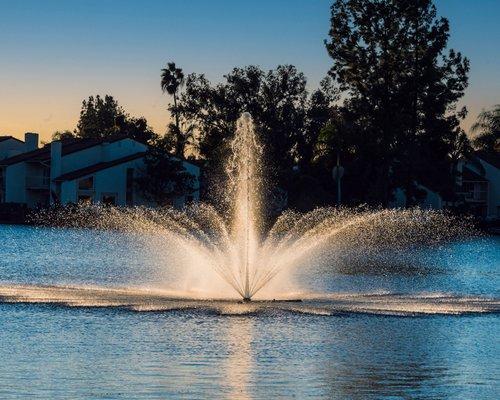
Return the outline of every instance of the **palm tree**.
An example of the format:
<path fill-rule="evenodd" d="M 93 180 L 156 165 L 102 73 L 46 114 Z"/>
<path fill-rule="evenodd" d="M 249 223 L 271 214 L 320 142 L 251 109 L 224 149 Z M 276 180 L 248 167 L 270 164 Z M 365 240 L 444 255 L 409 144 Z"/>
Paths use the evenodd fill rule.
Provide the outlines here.
<path fill-rule="evenodd" d="M 161 80 L 161 87 L 163 92 L 173 96 L 174 104 L 175 128 L 177 142 L 176 145 L 176 155 L 182 158 L 184 150 L 184 139 L 180 129 L 179 117 L 179 113 L 177 109 L 177 101 L 178 91 L 184 82 L 184 74 L 181 68 L 177 68 L 174 62 L 168 62 L 166 68 L 162 69 Z"/>
<path fill-rule="evenodd" d="M 491 110 L 485 111 L 484 110 L 480 113 L 476 122 L 471 128 L 472 132 L 478 134 L 473 138 L 472 143 L 477 150 L 482 150 L 490 152 L 500 151 L 500 104 L 496 104 Z"/>

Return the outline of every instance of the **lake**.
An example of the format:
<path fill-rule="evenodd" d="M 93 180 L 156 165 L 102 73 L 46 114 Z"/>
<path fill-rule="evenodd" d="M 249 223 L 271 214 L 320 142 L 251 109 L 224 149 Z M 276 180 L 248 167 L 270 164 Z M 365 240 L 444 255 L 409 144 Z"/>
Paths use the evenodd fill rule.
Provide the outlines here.
<path fill-rule="evenodd" d="M 128 307 L 131 297 L 111 298 L 107 289 L 120 288 L 143 290 L 179 289 L 170 285 L 178 280 L 167 264 L 171 250 L 158 244 L 158 238 L 143 238 L 122 233 L 69 229 L 55 229 L 0 225 L 0 328 L 0 399 L 44 398 L 49 399 L 134 399 L 195 398 L 259 399 L 280 398 L 379 399 L 497 399 L 499 391 L 499 294 L 500 238 L 484 238 L 421 251 L 418 262 L 410 268 L 350 269 L 333 264 L 328 268 L 309 268 L 295 272 L 294 281 L 299 283 L 300 293 L 342 294 L 342 310 L 337 303 L 303 303 L 291 306 L 236 306 L 239 312 L 222 312 L 219 306 L 167 307 Z M 73 292 L 73 303 L 56 300 L 61 290 L 53 290 L 51 285 L 99 289 L 109 303 L 92 303 Z M 408 305 L 408 298 L 425 298 L 425 304 L 438 305 L 436 312 L 420 313 L 418 308 L 387 312 L 380 308 L 397 299 L 398 307 Z M 468 305 L 474 298 L 486 304 L 483 312 L 467 312 L 467 307 L 453 309 L 439 299 L 450 297 L 451 305 Z M 352 308 L 351 297 L 361 295 L 367 304 L 372 297 L 382 302 L 376 307 Z M 141 305 L 155 305 L 156 298 L 144 297 Z M 6 294 L 10 289 L 18 290 L 15 297 Z M 50 298 L 40 298 L 47 290 Z"/>

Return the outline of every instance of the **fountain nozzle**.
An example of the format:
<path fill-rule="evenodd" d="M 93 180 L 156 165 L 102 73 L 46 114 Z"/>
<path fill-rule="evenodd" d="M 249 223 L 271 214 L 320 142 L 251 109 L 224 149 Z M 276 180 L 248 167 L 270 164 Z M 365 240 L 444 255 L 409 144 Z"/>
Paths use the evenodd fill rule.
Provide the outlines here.
<path fill-rule="evenodd" d="M 251 298 L 249 297 L 244 297 L 243 300 L 243 302 L 251 302 Z"/>

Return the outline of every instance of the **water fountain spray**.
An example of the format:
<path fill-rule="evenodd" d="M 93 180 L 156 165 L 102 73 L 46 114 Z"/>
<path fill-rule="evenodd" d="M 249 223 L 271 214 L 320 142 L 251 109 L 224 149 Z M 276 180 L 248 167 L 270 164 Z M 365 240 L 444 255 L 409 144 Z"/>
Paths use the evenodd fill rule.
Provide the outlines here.
<path fill-rule="evenodd" d="M 423 244 L 433 245 L 468 235 L 471 230 L 463 220 L 454 219 L 440 212 L 416 209 L 404 210 L 373 210 L 362 208 L 323 207 L 304 213 L 286 211 L 280 215 L 269 231 L 264 234 L 261 229 L 263 216 L 262 203 L 263 175 L 261 171 L 263 156 L 263 148 L 258 140 L 250 114 L 244 113 L 237 121 L 235 134 L 230 144 L 231 149 L 226 166 L 227 180 L 224 187 L 226 202 L 229 206 L 224 215 L 208 204 L 201 203 L 191 205 L 183 210 L 172 208 L 114 208 L 94 206 L 86 206 L 37 214 L 39 222 L 50 225 L 120 230 L 148 235 L 154 234 L 161 237 L 162 243 L 169 244 L 175 249 L 170 258 L 165 260 L 166 265 L 199 274 L 203 271 L 214 271 L 245 301 L 249 301 L 279 274 L 310 265 L 312 259 L 331 268 L 331 256 L 342 253 L 352 255 L 349 265 L 359 260 L 364 264 L 390 262 L 395 250 L 412 257 L 411 250 Z M 213 281 L 206 286 L 215 285 Z"/>
<path fill-rule="evenodd" d="M 234 138 L 231 144 L 232 155 L 228 161 L 226 170 L 228 175 L 229 188 L 227 192 L 230 197 L 228 199 L 233 211 L 232 224 L 233 237 L 236 242 L 239 255 L 236 260 L 240 264 L 239 271 L 243 301 L 250 301 L 252 296 L 252 277 L 255 277 L 255 257 L 259 240 L 257 224 L 259 220 L 260 186 L 258 181 L 259 177 L 258 170 L 261 164 L 262 148 L 259 144 L 255 134 L 252 118 L 249 113 L 243 113 L 237 122 L 237 126 Z"/>

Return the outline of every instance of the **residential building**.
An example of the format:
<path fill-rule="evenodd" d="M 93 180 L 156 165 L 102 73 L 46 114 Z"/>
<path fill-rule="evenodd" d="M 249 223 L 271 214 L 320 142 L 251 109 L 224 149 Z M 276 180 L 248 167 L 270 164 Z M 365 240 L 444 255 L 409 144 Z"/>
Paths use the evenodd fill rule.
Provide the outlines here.
<path fill-rule="evenodd" d="M 489 220 L 500 219 L 500 153 L 494 153 L 476 152 L 474 156 L 460 162 L 458 166 L 457 187 L 457 193 L 459 200 L 466 204 L 476 216 Z"/>
<path fill-rule="evenodd" d="M 0 160 L 22 153 L 25 149 L 25 143 L 18 139 L 11 136 L 0 136 Z"/>
<path fill-rule="evenodd" d="M 134 178 L 140 174 L 144 166 L 144 157 L 148 146 L 126 136 L 117 135 L 103 139 L 71 139 L 53 142 L 41 148 L 19 154 L 0 161 L 3 170 L 5 195 L 3 202 L 24 204 L 32 208 L 58 203 L 65 204 L 83 202 L 112 204 L 120 206 L 131 205 L 154 205 L 147 201 L 137 189 Z M 198 187 L 189 198 L 180 197 L 174 200 L 174 206 L 181 206 L 187 201 L 199 199 Z M 199 167 L 183 160 L 184 168 L 198 180 L 200 173 Z"/>
<path fill-rule="evenodd" d="M 425 192 L 425 197 L 421 201 L 419 206 L 426 209 L 439 209 L 460 206 L 465 206 L 467 211 L 484 220 L 500 220 L 500 153 L 494 153 L 476 152 L 473 156 L 460 161 L 457 166 L 457 172 L 455 193 L 456 197 L 453 201 L 444 201 L 440 194 L 427 188 L 422 185 L 418 185 L 419 189 Z M 406 197 L 403 189 L 396 189 L 394 193 L 394 199 L 390 206 L 393 207 L 406 207 Z"/>
<path fill-rule="evenodd" d="M 417 188 L 423 193 L 425 193 L 425 197 L 422 197 L 418 206 L 424 209 L 443 209 L 443 200 L 440 194 L 431 190 L 423 185 L 417 184 Z M 390 207 L 395 208 L 405 208 L 407 205 L 407 199 L 405 193 L 402 188 L 397 188 L 394 192 L 394 200 L 390 203 Z"/>
<path fill-rule="evenodd" d="M 25 134 L 25 142 L 16 138 L 12 136 L 0 136 L 0 161 L 7 158 L 29 151 L 34 150 L 38 148 L 38 134 L 29 132 Z M 4 169 L 0 168 L 0 203 L 4 201 L 5 195 L 5 186 L 3 170 Z"/>

